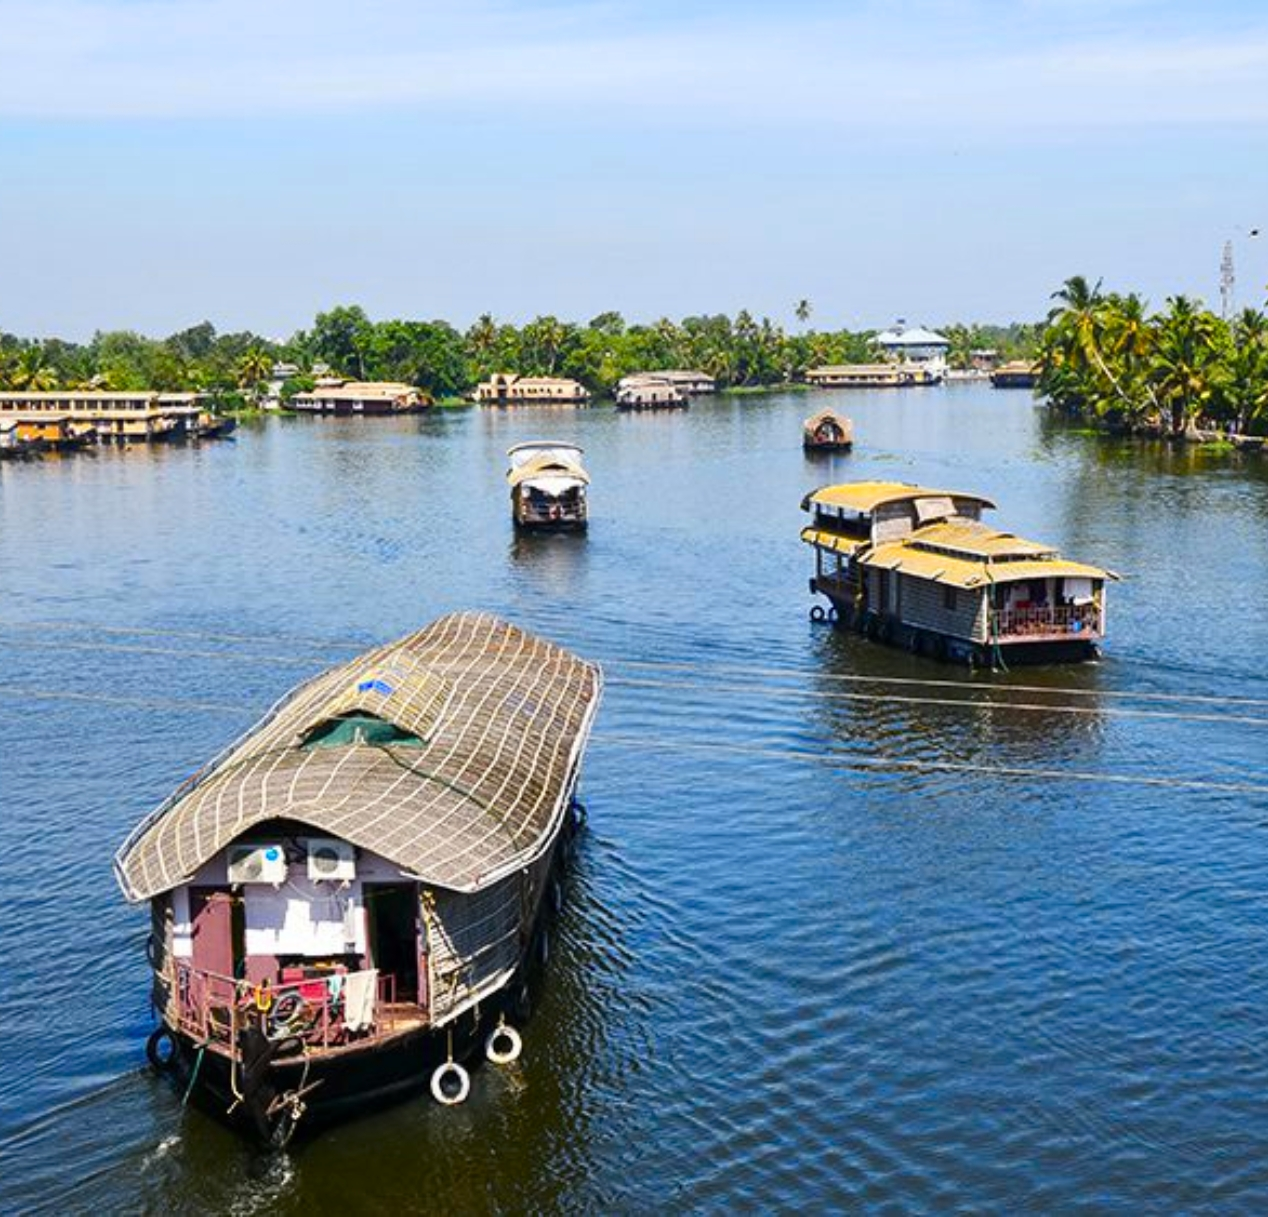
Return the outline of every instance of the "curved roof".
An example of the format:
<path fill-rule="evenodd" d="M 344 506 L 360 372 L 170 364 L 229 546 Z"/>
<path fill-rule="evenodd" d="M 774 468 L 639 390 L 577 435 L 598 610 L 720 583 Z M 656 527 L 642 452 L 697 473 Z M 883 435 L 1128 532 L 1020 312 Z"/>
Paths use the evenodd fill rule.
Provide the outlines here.
<path fill-rule="evenodd" d="M 803 421 L 803 429 L 807 431 L 813 431 L 825 422 L 831 421 L 839 426 L 843 431 L 850 432 L 853 426 L 851 419 L 830 408 L 824 408 Z"/>
<path fill-rule="evenodd" d="M 839 507 L 866 514 L 887 503 L 924 498 L 944 498 L 970 500 L 992 509 L 997 505 L 986 496 L 935 489 L 908 483 L 869 481 L 848 483 L 824 487 L 810 493 L 802 500 L 802 509 L 808 511 L 814 506 Z"/>
<path fill-rule="evenodd" d="M 287 818 L 381 855 L 421 881 L 460 891 L 475 891 L 532 861 L 547 847 L 561 818 L 601 694 L 600 668 L 488 614 L 460 613 L 442 617 L 423 630 L 316 677 L 299 687 L 247 734 L 143 821 L 122 846 L 114 862 L 118 881 L 129 900 L 148 899 L 186 882 L 224 847 L 264 821 Z M 347 713 L 372 714 L 421 738 L 421 744 L 379 744 L 360 738 L 341 746 L 303 747 L 314 728 Z"/>
<path fill-rule="evenodd" d="M 544 453 L 539 456 L 533 457 L 514 467 L 507 473 L 507 480 L 512 487 L 516 487 L 525 482 L 543 478 L 562 478 L 589 485 L 590 480 L 589 476 L 580 464 L 549 453 Z"/>

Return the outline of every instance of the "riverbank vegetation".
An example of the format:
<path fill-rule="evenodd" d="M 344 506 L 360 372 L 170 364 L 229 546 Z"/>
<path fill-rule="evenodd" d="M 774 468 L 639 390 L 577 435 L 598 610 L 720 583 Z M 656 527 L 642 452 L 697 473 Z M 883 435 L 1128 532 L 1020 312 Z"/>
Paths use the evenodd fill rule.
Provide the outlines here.
<path fill-rule="evenodd" d="M 1248 307 L 1226 321 L 1185 295 L 1172 296 L 1161 310 L 1151 313 L 1139 295 L 1107 292 L 1076 275 L 1054 294 L 1055 303 L 1040 342 L 1038 391 L 1064 412 L 1111 430 L 1209 440 L 1215 434 L 1268 435 L 1268 314 Z"/>
<path fill-rule="evenodd" d="M 798 381 L 809 367 L 875 360 L 874 331 L 808 329 L 810 303 L 802 300 L 795 311 L 804 331 L 792 334 L 768 318 L 757 318 L 748 312 L 630 324 L 617 312 L 604 312 L 583 325 L 544 315 L 517 327 L 485 313 L 464 331 L 444 321 L 371 320 L 359 306 L 341 306 L 317 315 L 311 328 L 278 342 L 245 332 L 220 334 L 209 321 L 158 340 L 127 331 L 97 333 L 89 343 L 26 339 L 0 333 L 0 387 L 21 389 L 88 388 L 210 392 L 231 408 L 257 399 L 277 363 L 292 364 L 301 371 L 284 385 L 283 397 L 312 387 L 311 369 L 324 366 L 334 374 L 356 379 L 401 381 L 418 386 L 437 399 L 459 397 L 496 371 L 573 377 L 597 393 L 610 392 L 621 377 L 637 371 L 696 367 L 714 377 L 722 388 L 762 388 Z M 1007 358 L 1033 354 L 1039 327 L 947 325 L 951 366 L 969 366 L 971 350 L 991 346 Z"/>

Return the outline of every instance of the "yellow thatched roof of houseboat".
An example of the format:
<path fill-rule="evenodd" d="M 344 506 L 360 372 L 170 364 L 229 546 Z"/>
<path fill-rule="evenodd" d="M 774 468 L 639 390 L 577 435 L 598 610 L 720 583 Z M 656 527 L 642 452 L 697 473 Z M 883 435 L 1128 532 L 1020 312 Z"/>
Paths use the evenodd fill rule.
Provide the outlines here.
<path fill-rule="evenodd" d="M 867 481 L 840 484 L 824 487 L 807 495 L 802 503 L 803 510 L 810 510 L 812 506 L 844 508 L 867 514 L 883 504 L 911 499 L 932 498 L 966 499 L 977 502 L 988 508 L 995 508 L 995 503 L 986 496 L 949 491 L 900 482 Z"/>
<path fill-rule="evenodd" d="M 899 540 L 877 546 L 861 560 L 864 566 L 884 569 L 956 587 L 975 588 L 994 583 L 1009 583 L 1038 578 L 1071 577 L 1101 580 L 1118 578 L 1113 572 L 1063 558 L 1049 546 L 979 524 L 966 522 L 929 525 Z"/>

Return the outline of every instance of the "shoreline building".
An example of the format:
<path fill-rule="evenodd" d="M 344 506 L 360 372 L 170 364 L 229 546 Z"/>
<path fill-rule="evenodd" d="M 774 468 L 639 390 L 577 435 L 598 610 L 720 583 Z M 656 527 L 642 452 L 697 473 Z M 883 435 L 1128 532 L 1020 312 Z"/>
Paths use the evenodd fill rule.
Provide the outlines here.
<path fill-rule="evenodd" d="M 77 424 L 90 424 L 101 442 L 149 442 L 182 437 L 188 433 L 199 414 L 198 395 L 193 393 L 162 393 L 154 391 L 60 390 L 44 391 L 0 390 L 0 417 L 23 423 L 41 423 L 58 416 Z"/>
<path fill-rule="evenodd" d="M 944 376 L 947 368 L 947 356 L 950 346 L 949 340 L 937 332 L 921 327 L 907 327 L 904 320 L 899 319 L 895 326 L 878 334 L 874 340 L 884 353 L 887 359 L 905 364 L 917 364 L 940 379 Z"/>
<path fill-rule="evenodd" d="M 590 399 L 590 392 L 576 380 L 559 377 L 536 377 L 522 376 L 512 373 L 495 373 L 486 381 L 478 385 L 475 391 L 475 400 L 481 404 L 501 406 L 536 405 L 587 405 Z"/>

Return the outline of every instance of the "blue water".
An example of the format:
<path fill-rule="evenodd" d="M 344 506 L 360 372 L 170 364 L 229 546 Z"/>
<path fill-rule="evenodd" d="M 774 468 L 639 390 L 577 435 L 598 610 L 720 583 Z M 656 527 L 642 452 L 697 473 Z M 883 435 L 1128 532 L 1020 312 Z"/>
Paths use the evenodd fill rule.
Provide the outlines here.
<path fill-rule="evenodd" d="M 800 419 L 826 399 L 799 394 L 702 400 L 685 415 L 625 416 L 611 411 L 458 411 L 401 420 L 268 420 L 227 443 L 0 465 L 0 1064 L 0 1210 L 183 1212 L 901 1210 L 1264 1211 L 1268 1206 L 1268 670 L 1268 461 L 1142 447 L 1062 430 L 1022 394 L 961 387 L 833 396 L 856 421 L 856 452 L 812 461 L 800 451 Z M 136 820 L 294 683 L 358 650 L 465 606 L 489 608 L 605 663 L 609 684 L 583 782 L 591 814 L 546 982 L 515 1070 L 480 1069 L 465 1107 L 442 1110 L 423 1098 L 338 1128 L 277 1157 L 261 1157 L 141 1068 L 149 1017 L 144 911 L 124 905 L 110 874 L 111 853 Z M 973 675 L 810 624 L 800 496 L 823 482 L 865 477 L 915 479 L 993 496 L 1001 523 L 1124 575 L 1111 591 L 1109 644 L 1099 664 Z M 510 525 L 503 452 L 515 441 L 545 437 L 580 441 L 594 480 L 589 536 L 516 539 Z"/>

